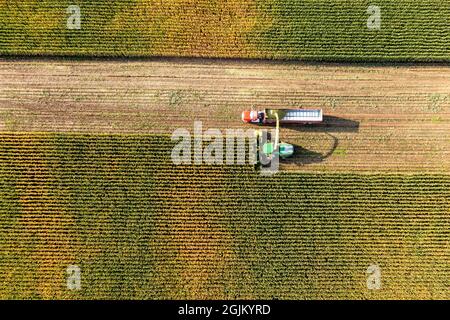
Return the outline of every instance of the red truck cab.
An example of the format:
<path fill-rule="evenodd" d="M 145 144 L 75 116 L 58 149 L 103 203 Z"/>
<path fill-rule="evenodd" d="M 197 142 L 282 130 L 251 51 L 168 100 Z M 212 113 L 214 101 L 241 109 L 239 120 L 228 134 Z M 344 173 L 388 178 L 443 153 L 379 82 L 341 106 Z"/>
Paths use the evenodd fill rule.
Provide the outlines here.
<path fill-rule="evenodd" d="M 252 123 L 263 123 L 264 121 L 265 115 L 264 111 L 258 111 L 252 110 L 250 111 L 243 111 L 242 114 L 242 120 L 243 122 Z"/>

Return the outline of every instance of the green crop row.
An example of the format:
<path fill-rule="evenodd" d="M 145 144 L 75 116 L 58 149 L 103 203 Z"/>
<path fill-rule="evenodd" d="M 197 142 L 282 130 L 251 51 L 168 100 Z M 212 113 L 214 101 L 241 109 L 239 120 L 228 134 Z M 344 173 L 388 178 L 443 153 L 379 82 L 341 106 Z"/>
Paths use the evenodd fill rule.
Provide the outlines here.
<path fill-rule="evenodd" d="M 316 60 L 443 61 L 450 61 L 450 8 L 445 1 L 435 0 L 381 0 L 375 1 L 335 0 L 250 0 L 211 1 L 207 0 L 165 0 L 161 1 L 139 0 L 92 1 L 88 0 L 0 1 L 0 54 L 17 55 L 124 56 L 174 56 L 237 57 Z M 80 10 L 80 29 L 68 29 L 68 21 L 74 14 L 65 12 L 70 5 L 77 5 Z"/>
<path fill-rule="evenodd" d="M 261 176 L 250 166 L 173 166 L 168 158 L 174 143 L 162 136 L 138 136 L 42 134 L 1 134 L 0 140 L 0 299 L 35 299 L 162 298 L 219 299 L 241 298 L 278 299 L 347 298 L 365 299 L 414 298 L 448 298 L 450 249 L 449 245 L 450 175 L 432 175 L 280 174 L 271 177 Z M 68 265 L 77 265 L 81 271 L 81 291 L 69 290 L 66 285 Z M 382 290 L 367 289 L 367 268 L 376 264 L 381 270 Z"/>

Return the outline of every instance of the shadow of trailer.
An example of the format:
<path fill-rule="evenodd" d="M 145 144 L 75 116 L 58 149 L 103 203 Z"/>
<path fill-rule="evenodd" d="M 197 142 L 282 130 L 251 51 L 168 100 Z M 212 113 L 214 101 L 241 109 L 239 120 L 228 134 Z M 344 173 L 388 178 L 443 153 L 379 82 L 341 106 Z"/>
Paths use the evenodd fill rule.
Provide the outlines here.
<path fill-rule="evenodd" d="M 359 132 L 359 122 L 354 120 L 333 116 L 323 115 L 323 122 L 312 124 L 280 124 L 280 128 L 284 128 L 301 132 L 309 132 L 332 133 L 343 133 L 347 132 L 351 133 L 355 133 Z"/>

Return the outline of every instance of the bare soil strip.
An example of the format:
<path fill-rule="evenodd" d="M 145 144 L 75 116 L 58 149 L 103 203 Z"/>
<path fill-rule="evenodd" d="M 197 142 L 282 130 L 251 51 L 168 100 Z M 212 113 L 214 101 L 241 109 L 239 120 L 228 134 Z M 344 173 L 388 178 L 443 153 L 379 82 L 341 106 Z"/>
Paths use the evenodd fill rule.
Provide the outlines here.
<path fill-rule="evenodd" d="M 246 61 L 193 60 L 111 61 L 4 60 L 0 61 L 0 132 L 77 132 L 134 134 L 164 133 L 171 134 L 174 129 L 182 127 L 193 130 L 193 121 L 203 121 L 203 128 L 251 128 L 240 121 L 240 114 L 243 109 L 319 107 L 324 110 L 326 124 L 319 126 L 293 126 L 282 128 L 281 140 L 297 145 L 295 157 L 284 162 L 282 169 L 309 172 L 359 172 L 448 173 L 450 169 L 450 66 L 437 65 L 399 66 L 313 64 Z"/>

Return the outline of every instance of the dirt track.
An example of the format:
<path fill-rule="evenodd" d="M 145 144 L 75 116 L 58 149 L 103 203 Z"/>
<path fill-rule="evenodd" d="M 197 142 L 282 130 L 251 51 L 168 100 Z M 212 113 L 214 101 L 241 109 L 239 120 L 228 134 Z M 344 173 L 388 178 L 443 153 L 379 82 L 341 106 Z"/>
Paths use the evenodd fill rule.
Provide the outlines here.
<path fill-rule="evenodd" d="M 240 122 L 240 114 L 243 109 L 273 107 L 285 108 L 308 107 L 321 107 L 326 115 L 325 125 L 313 127 L 288 127 L 282 129 L 281 139 L 297 146 L 296 156 L 283 164 L 284 169 L 306 171 L 373 172 L 450 173 L 450 66 L 362 66 L 314 65 L 310 64 L 204 60 L 162 60 L 125 62 L 117 61 L 84 61 L 30 60 L 22 61 L 0 60 L 0 131 L 39 131 L 114 133 L 171 133 L 175 128 L 183 127 L 192 130 L 193 120 L 202 120 L 204 128 L 250 128 Z"/>

